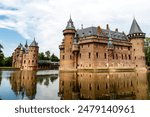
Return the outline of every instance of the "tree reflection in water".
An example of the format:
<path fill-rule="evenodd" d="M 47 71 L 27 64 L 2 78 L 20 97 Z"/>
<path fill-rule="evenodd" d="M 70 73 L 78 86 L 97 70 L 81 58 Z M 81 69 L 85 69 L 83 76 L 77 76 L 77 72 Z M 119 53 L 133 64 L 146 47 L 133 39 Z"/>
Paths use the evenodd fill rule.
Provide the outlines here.
<path fill-rule="evenodd" d="M 2 76 L 2 72 L 0 70 L 0 85 L 1 87 Z"/>
<path fill-rule="evenodd" d="M 91 100 L 106 99 L 148 99 L 148 88 L 147 73 L 138 72 L 121 72 L 115 73 L 117 72 L 111 73 L 98 73 L 76 72 L 68 73 L 64 72 L 60 72 L 59 75 L 60 75 L 59 84 L 59 93 L 58 93 L 62 100 L 63 99 L 93 99 Z"/>

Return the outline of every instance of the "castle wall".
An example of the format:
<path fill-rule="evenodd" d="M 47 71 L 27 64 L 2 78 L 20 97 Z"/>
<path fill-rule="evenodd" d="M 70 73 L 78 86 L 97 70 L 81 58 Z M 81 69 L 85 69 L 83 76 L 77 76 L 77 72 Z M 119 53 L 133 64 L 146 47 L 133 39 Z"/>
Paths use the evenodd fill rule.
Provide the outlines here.
<path fill-rule="evenodd" d="M 94 69 L 107 68 L 108 66 L 114 68 L 133 68 L 132 55 L 132 48 L 130 44 L 129 44 L 125 46 L 121 45 L 120 46 L 118 42 L 118 45 L 114 45 L 114 49 L 110 51 L 108 51 L 107 46 L 107 41 L 104 43 L 86 43 L 86 39 L 84 43 L 80 44 L 80 48 L 78 56 L 78 69 Z"/>

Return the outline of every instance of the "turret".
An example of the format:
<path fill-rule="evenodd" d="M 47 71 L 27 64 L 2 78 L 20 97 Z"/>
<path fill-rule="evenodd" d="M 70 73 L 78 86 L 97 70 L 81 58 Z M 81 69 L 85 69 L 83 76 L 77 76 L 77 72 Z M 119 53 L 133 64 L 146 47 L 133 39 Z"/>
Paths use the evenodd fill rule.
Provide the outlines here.
<path fill-rule="evenodd" d="M 76 33 L 76 29 L 75 28 L 72 20 L 70 16 L 69 22 L 68 20 L 66 28 L 63 30 L 63 32 L 64 37 L 62 45 L 59 46 L 60 50 L 60 69 L 74 69 L 74 62 L 73 58 L 74 60 L 73 56 L 74 56 L 72 51 L 72 47 L 74 42 L 74 38 Z"/>
<path fill-rule="evenodd" d="M 66 28 L 63 30 L 64 37 L 66 34 L 70 34 L 75 35 L 75 33 L 76 31 L 72 20 L 70 16 L 69 22 L 68 20 Z"/>
<path fill-rule="evenodd" d="M 134 18 L 131 26 L 129 34 L 127 35 L 130 40 L 130 41 L 132 44 L 132 58 L 134 66 L 136 69 L 144 69 L 146 70 L 145 58 L 144 47 L 144 43 L 145 33 L 143 33 L 135 18 Z"/>
<path fill-rule="evenodd" d="M 30 46 L 29 47 L 28 53 L 29 55 L 28 68 L 28 70 L 36 70 L 38 67 L 38 53 L 39 49 L 38 44 L 35 40 L 35 37 L 34 39 Z"/>

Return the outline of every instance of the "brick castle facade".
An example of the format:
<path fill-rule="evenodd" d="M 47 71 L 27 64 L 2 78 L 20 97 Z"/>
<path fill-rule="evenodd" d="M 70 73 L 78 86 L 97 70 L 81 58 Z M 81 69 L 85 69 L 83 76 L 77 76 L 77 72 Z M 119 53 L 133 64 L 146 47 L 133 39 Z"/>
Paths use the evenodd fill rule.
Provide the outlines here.
<path fill-rule="evenodd" d="M 17 47 L 12 55 L 13 60 L 12 63 L 12 67 L 21 69 L 22 70 L 36 70 L 38 67 L 38 55 L 39 49 L 38 44 L 35 40 L 35 38 L 29 47 L 26 41 L 26 43 L 24 47 L 21 43 L 18 47 Z"/>
<path fill-rule="evenodd" d="M 105 69 L 114 70 L 120 69 L 124 70 L 133 69 L 131 70 L 141 69 L 146 70 L 145 58 L 144 47 L 144 43 L 145 33 L 143 33 L 134 17 L 134 19 L 131 26 L 129 34 L 127 35 L 123 32 L 119 32 L 117 28 L 115 31 L 110 30 L 109 25 L 107 25 L 106 29 L 102 29 L 100 26 L 96 27 L 92 26 L 93 27 L 84 28 L 76 30 L 74 25 L 72 19 L 70 18 L 65 29 L 63 31 L 64 38 L 60 46 L 59 45 L 60 53 L 60 70 L 83 70 L 88 69 L 101 70 Z"/>

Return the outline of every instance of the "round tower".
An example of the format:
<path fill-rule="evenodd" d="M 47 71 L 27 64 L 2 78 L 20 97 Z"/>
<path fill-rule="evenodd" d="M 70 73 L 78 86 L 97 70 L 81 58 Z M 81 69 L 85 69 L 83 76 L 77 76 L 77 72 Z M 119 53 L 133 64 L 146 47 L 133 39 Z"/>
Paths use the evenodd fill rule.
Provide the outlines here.
<path fill-rule="evenodd" d="M 128 39 L 129 37 L 131 44 L 132 42 L 132 57 L 133 63 L 135 68 L 137 69 L 141 68 L 139 69 L 146 69 L 145 58 L 144 47 L 144 43 L 145 33 L 143 33 L 138 24 L 136 20 L 135 21 L 135 17 L 134 19 L 131 26 L 130 31 L 128 35 Z"/>
<path fill-rule="evenodd" d="M 72 49 L 73 41 L 76 31 L 76 29 L 75 28 L 72 20 L 71 17 L 70 18 L 65 29 L 63 31 L 64 39 L 62 45 L 60 47 L 60 70 L 70 70 L 74 69 L 74 65 L 73 54 Z"/>
<path fill-rule="evenodd" d="M 36 70 L 38 67 L 38 53 L 39 49 L 38 44 L 35 40 L 35 38 L 29 47 L 28 54 L 28 70 Z"/>

